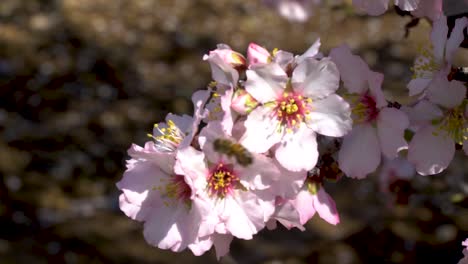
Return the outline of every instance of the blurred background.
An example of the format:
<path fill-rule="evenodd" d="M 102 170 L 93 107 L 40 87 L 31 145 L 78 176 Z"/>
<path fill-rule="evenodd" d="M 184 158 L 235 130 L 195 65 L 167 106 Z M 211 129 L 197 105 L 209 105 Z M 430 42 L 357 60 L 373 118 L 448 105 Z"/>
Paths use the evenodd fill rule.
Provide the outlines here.
<path fill-rule="evenodd" d="M 190 96 L 194 91 L 206 87 L 211 78 L 209 66 L 201 57 L 220 43 L 227 43 L 235 50 L 244 53 L 249 42 L 255 42 L 269 49 L 278 48 L 301 54 L 320 36 L 324 53 L 344 42 L 369 63 L 372 69 L 385 73 L 385 92 L 389 99 L 396 98 L 404 102 L 405 86 L 412 76 L 409 70 L 420 46 L 429 44 L 430 23 L 423 20 L 405 36 L 405 26 L 412 18 L 398 16 L 393 10 L 378 18 L 357 14 L 348 1 L 326 1 L 312 10 L 313 16 L 304 23 L 293 23 L 279 16 L 275 9 L 256 0 L 0 0 L 0 263 L 216 263 L 214 252 L 210 251 L 201 257 L 194 257 L 190 252 L 174 253 L 151 247 L 144 241 L 141 224 L 128 219 L 118 208 L 118 191 L 114 185 L 122 177 L 127 157 L 126 150 L 133 142 L 143 145 L 154 123 L 162 121 L 167 113 L 191 113 Z M 315 216 L 306 226 L 306 231 L 278 229 L 273 231 L 263 231 L 251 241 L 233 240 L 230 253 L 221 263 L 456 263 L 462 256 L 461 241 L 468 236 L 468 162 L 459 152 L 450 169 L 439 175 L 402 181 L 382 192 L 377 174 L 360 181 L 343 179 L 337 184 L 327 184 L 327 191 L 334 197 L 341 216 L 341 223 L 335 228 Z M 458 65 L 468 65 L 467 52 L 457 56 Z"/>

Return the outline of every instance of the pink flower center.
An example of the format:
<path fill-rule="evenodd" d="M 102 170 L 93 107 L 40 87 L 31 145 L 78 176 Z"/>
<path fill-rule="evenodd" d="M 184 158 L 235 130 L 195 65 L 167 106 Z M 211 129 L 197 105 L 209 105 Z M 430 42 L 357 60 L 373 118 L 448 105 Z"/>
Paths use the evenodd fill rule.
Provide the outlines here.
<path fill-rule="evenodd" d="M 300 123 L 304 121 L 307 117 L 310 112 L 308 108 L 308 104 L 312 102 L 310 98 L 305 98 L 301 95 L 293 93 L 284 92 L 282 96 L 277 99 L 277 105 L 275 110 L 276 112 L 277 118 L 280 122 L 282 126 L 291 129 L 299 127 Z"/>
<path fill-rule="evenodd" d="M 208 187 L 210 195 L 215 195 L 223 199 L 226 195 L 231 194 L 234 188 L 240 180 L 233 171 L 231 166 L 224 164 L 221 161 L 212 171 L 209 176 L 208 181 Z"/>
<path fill-rule="evenodd" d="M 189 206 L 190 206 L 191 189 L 189 185 L 184 181 L 184 176 L 178 175 L 171 175 L 168 181 L 162 180 L 163 183 L 167 183 L 153 188 L 153 189 L 158 190 L 161 194 L 161 198 L 165 198 L 163 202 L 165 206 L 175 206 L 178 202 L 182 202 Z"/>
<path fill-rule="evenodd" d="M 375 99 L 370 95 L 367 92 L 366 94 L 362 96 L 359 100 L 359 101 L 353 108 L 352 112 L 354 121 L 358 122 L 356 123 L 370 122 L 374 121 L 377 117 L 379 113 Z"/>

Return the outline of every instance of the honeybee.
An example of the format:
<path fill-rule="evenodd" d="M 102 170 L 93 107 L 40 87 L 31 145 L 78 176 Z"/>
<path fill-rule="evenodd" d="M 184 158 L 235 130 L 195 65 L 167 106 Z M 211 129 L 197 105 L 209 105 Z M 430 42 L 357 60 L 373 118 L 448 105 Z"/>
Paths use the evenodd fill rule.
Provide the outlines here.
<path fill-rule="evenodd" d="M 235 157 L 236 161 L 241 165 L 245 167 L 246 166 L 250 165 L 253 161 L 253 157 L 251 153 L 244 147 L 240 144 L 227 139 L 217 138 L 219 139 L 214 140 L 213 145 L 214 150 L 218 152 L 226 155 L 229 157 Z"/>

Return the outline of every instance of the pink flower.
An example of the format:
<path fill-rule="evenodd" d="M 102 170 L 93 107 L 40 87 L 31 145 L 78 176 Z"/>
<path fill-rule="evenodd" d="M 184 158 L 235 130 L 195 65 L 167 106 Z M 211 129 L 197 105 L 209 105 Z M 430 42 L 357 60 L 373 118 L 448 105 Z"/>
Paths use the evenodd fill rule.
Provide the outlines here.
<path fill-rule="evenodd" d="M 412 69 L 414 73 L 413 78 L 408 84 L 409 94 L 411 96 L 423 93 L 431 83 L 436 75 L 443 75 L 448 76 L 451 70 L 453 57 L 464 38 L 463 31 L 468 25 L 468 18 L 461 18 L 456 20 L 455 25 L 450 35 L 450 38 L 447 39 L 448 29 L 446 18 L 447 17 L 443 16 L 434 22 L 431 37 L 432 46 L 428 49 L 422 50 L 420 56 L 416 58 L 414 67 Z"/>
<path fill-rule="evenodd" d="M 268 158 L 256 155 L 246 162 L 236 154 L 235 149 L 239 147 L 238 143 L 232 138 L 224 134 L 220 122 L 211 122 L 202 131 L 200 135 L 200 143 L 203 153 L 189 147 L 179 152 L 177 159 L 176 170 L 190 179 L 190 184 L 193 188 L 193 200 L 203 200 L 210 204 L 210 210 L 203 217 L 203 222 L 200 227 L 201 231 L 200 237 L 211 236 L 215 234 L 231 235 L 243 239 L 251 239 L 254 234 L 261 230 L 274 212 L 274 195 L 268 191 L 268 187 L 280 174 L 272 162 Z M 220 140 L 229 141 L 226 146 L 216 146 Z"/>
<path fill-rule="evenodd" d="M 198 127 L 205 114 L 203 109 L 209 96 L 209 91 L 205 90 L 198 90 L 192 96 L 192 101 L 194 105 L 194 118 L 185 114 L 181 116 L 169 113 L 166 117 L 166 122 L 161 122 L 154 125 L 153 134 L 147 135 L 155 140 L 154 147 L 160 152 L 174 152 L 178 149 L 190 145 L 195 135 L 198 131 Z"/>
<path fill-rule="evenodd" d="M 328 58 L 318 60 L 311 58 L 307 58 L 297 65 L 289 78 L 286 72 L 275 62 L 264 65 L 256 65 L 247 70 L 247 80 L 245 84 L 246 90 L 261 104 L 248 115 L 245 123 L 246 131 L 240 142 L 251 151 L 258 153 L 264 153 L 275 145 L 275 157 L 283 167 L 291 171 L 310 170 L 315 166 L 318 157 L 316 137 L 316 133 L 336 137 L 342 136 L 348 132 L 351 126 L 349 106 L 342 98 L 333 93 L 338 89 L 339 74 L 335 64 Z"/>
<path fill-rule="evenodd" d="M 409 110 L 410 117 L 417 126 L 413 128 L 416 131 L 409 145 L 408 160 L 414 164 L 418 173 L 422 175 L 430 175 L 439 173 L 446 169 L 453 158 L 455 151 L 455 143 L 462 145 L 467 155 L 468 123 L 468 100 L 465 99 L 466 89 L 463 83 L 456 81 L 448 81 L 444 75 L 440 75 L 436 76 L 427 89 L 426 98 Z"/>
<path fill-rule="evenodd" d="M 184 176 L 174 173 L 174 153 L 163 153 L 159 151 L 153 142 L 147 142 L 144 148 L 134 145 L 129 149 L 129 154 L 132 158 L 122 180 L 117 183 L 117 187 L 123 192 L 119 198 L 121 210 L 132 219 L 144 222 L 144 236 L 148 243 L 159 248 L 179 252 L 188 247 L 193 248 L 194 254 L 198 255 L 202 254 L 197 243 L 199 227 L 203 216 L 209 208 L 201 201 L 194 201 L 190 199 L 192 190 L 187 183 Z"/>
<path fill-rule="evenodd" d="M 338 162 L 342 170 L 347 176 L 361 179 L 370 173 L 376 170 L 381 160 L 381 154 L 390 159 L 396 158 L 399 151 L 408 147 L 404 137 L 404 131 L 409 125 L 409 121 L 405 113 L 395 108 L 387 107 L 387 103 L 382 93 L 381 86 L 383 79 L 383 74 L 370 71 L 367 65 L 360 57 L 353 55 L 348 46 L 344 45 L 331 50 L 330 56 L 337 65 L 346 89 L 350 94 L 345 97 L 351 102 L 354 125 L 352 131 L 344 137 L 342 145 L 338 155 Z"/>
<path fill-rule="evenodd" d="M 388 8 L 389 0 L 353 0 L 353 5 L 362 11 L 366 12 L 370 15 L 377 16 L 382 14 L 386 12 L 387 8 Z M 421 1 L 419 0 L 394 0 L 395 4 L 401 9 L 407 11 L 412 11 L 416 9 Z"/>

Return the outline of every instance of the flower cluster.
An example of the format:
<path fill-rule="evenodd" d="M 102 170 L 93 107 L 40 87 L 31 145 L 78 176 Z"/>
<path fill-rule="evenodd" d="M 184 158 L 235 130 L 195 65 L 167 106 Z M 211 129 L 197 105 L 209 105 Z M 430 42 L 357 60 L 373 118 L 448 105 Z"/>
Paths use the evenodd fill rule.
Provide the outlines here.
<path fill-rule="evenodd" d="M 345 45 L 332 49 L 328 57 L 319 51 L 321 40 L 317 40 L 302 56 L 278 49 L 270 51 L 254 43 L 249 45 L 245 56 L 222 43 L 202 58 L 210 64 L 213 80 L 205 90 L 198 91 L 192 96 L 194 116 L 168 114 L 165 121 L 155 125 L 150 141 L 143 147 L 133 145 L 128 152 L 131 158 L 127 163 L 127 169 L 117 187 L 123 192 L 120 196 L 120 208 L 128 217 L 144 223 L 144 238 L 153 246 L 178 252 L 188 248 L 196 255 L 201 255 L 214 245 L 218 258 L 227 254 L 233 238 L 250 239 L 264 228 L 275 228 L 278 222 L 286 227 L 304 229 L 303 225 L 317 213 L 322 219 L 335 226 L 340 220 L 334 200 L 325 190 L 325 180 L 338 181 L 342 175 L 361 179 L 374 172 L 384 160 L 380 186 L 384 190 L 398 179 L 409 179 L 415 171 L 423 175 L 439 173 L 447 167 L 458 144 L 468 153 L 468 102 L 466 98 L 466 84 L 452 78 L 454 52 L 458 49 L 468 22 L 465 18 L 458 19 L 449 35 L 446 20 L 443 16 L 434 22 L 431 47 L 424 49 L 413 67 L 414 79 L 407 85 L 416 102 L 406 106 L 387 101 L 382 90 L 383 74 L 372 71 L 363 59 L 356 55 Z M 358 5 L 375 11 L 375 7 L 386 8 L 389 1 L 353 1 Z M 411 11 L 423 6 L 419 1 L 394 1 L 401 7 Z M 407 133 L 413 135 L 408 143 Z"/>

